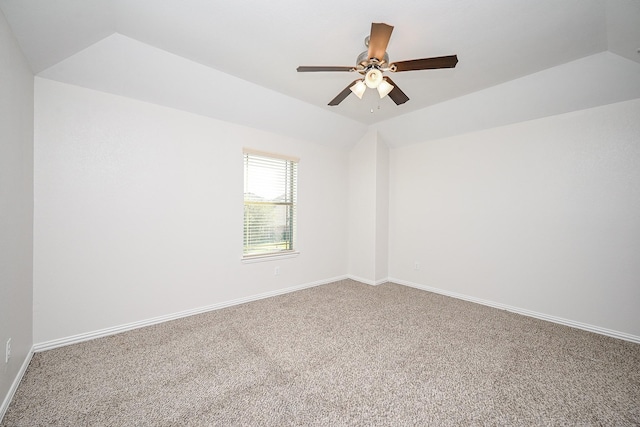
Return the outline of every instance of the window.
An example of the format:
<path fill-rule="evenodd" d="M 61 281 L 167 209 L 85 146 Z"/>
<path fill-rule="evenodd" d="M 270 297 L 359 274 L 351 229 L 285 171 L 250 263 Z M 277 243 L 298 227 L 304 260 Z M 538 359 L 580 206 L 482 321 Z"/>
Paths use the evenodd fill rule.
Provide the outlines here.
<path fill-rule="evenodd" d="M 280 255 L 293 252 L 295 245 L 296 223 L 296 204 L 297 170 L 298 159 L 284 156 L 244 149 L 244 231 L 243 254 L 244 258 L 269 255 Z"/>

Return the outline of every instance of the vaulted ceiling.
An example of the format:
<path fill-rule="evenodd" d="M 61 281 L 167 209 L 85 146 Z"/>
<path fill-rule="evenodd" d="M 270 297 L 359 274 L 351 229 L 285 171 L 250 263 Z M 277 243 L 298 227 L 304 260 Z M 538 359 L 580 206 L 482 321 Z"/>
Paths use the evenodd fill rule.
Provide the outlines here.
<path fill-rule="evenodd" d="M 88 76 L 100 72 L 105 85 L 125 85 L 114 76 L 119 72 L 137 73 L 152 81 L 155 73 L 162 73 L 163 59 L 153 64 L 154 68 L 132 70 L 141 51 L 151 49 L 164 52 L 217 72 L 227 74 L 365 125 L 378 123 L 606 51 L 640 64 L 640 0 L 422 0 L 370 1 L 326 0 L 311 3 L 298 0 L 243 1 L 195 0 L 0 0 L 0 7 L 35 74 L 87 86 L 92 85 Z M 297 65 L 355 65 L 357 55 L 365 50 L 364 41 L 372 22 L 384 22 L 395 27 L 387 50 L 392 61 L 456 54 L 460 61 L 455 69 L 402 72 L 393 75 L 394 80 L 411 99 L 398 107 L 388 97 L 380 100 L 371 89 L 362 100 L 351 95 L 337 107 L 326 106 L 331 99 L 357 77 L 349 73 L 296 73 Z M 226 81 L 199 75 L 185 68 L 182 73 L 175 69 L 171 78 L 187 81 L 201 79 L 200 85 L 224 86 Z M 236 103 L 255 102 L 245 93 L 237 93 Z M 111 71 L 114 77 L 105 77 Z"/>

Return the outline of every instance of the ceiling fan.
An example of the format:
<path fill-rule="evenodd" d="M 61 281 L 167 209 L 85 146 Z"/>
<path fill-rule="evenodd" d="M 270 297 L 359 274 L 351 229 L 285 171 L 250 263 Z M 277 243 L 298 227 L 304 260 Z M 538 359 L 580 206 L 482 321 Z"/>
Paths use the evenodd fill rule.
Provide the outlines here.
<path fill-rule="evenodd" d="M 394 72 L 446 68 L 454 68 L 458 62 L 457 55 L 408 60 L 390 63 L 388 54 L 386 50 L 394 27 L 383 23 L 372 23 L 370 35 L 365 38 L 365 46 L 369 48 L 358 56 L 355 66 L 298 66 L 297 72 L 359 72 L 364 77 L 355 80 L 351 83 L 333 99 L 329 102 L 329 106 L 337 106 L 352 92 L 361 99 L 367 87 L 377 89 L 381 98 L 387 95 L 398 105 L 402 104 L 409 100 L 408 96 L 387 76 L 382 75 L 385 71 Z"/>

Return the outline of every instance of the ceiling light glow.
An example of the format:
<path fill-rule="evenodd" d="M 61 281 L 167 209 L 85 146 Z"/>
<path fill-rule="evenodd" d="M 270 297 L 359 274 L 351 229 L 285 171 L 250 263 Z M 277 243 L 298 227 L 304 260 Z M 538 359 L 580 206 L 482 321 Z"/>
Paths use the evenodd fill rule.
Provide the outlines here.
<path fill-rule="evenodd" d="M 365 84 L 362 80 L 360 80 L 352 86 L 351 85 L 350 90 L 360 99 L 362 99 L 362 97 L 365 91 L 367 86 Z"/>
<path fill-rule="evenodd" d="M 378 69 L 376 68 L 370 68 L 372 69 L 368 70 L 365 76 L 365 84 L 370 88 L 377 88 L 378 86 L 383 80 L 382 72 Z"/>
<path fill-rule="evenodd" d="M 377 88 L 380 98 L 383 98 L 391 92 L 394 88 L 394 86 L 389 83 L 385 80 L 381 81 Z"/>

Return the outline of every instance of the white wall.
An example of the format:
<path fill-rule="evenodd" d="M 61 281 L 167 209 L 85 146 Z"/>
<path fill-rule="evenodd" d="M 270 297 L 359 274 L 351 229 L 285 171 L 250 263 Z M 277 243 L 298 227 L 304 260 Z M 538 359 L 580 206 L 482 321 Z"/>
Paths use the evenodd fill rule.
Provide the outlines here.
<path fill-rule="evenodd" d="M 388 239 L 389 149 L 375 130 L 371 130 L 349 151 L 349 205 L 348 228 L 349 232 L 348 247 L 348 273 L 350 277 L 368 284 L 377 284 L 387 281 Z"/>
<path fill-rule="evenodd" d="M 376 150 L 377 138 L 375 130 L 365 134 L 349 152 L 348 209 L 348 274 L 353 278 L 370 284 L 375 282 L 376 254 L 376 216 L 375 212 L 376 194 Z"/>
<path fill-rule="evenodd" d="M 0 11 L 0 404 L 0 420 L 8 403 L 7 397 L 23 365 L 30 354 L 33 342 L 32 337 L 32 263 L 33 247 L 32 243 L 33 207 L 33 75 L 19 49 L 2 13 Z M 12 358 L 5 364 L 5 344 L 11 338 Z"/>
<path fill-rule="evenodd" d="M 34 334 L 34 342 L 40 343 L 290 287 L 341 277 L 346 273 L 346 248 L 347 156 L 345 151 L 126 98 L 36 77 L 35 94 Z M 298 258 L 242 265 L 242 150 L 242 146 L 300 157 L 299 169 Z M 280 276 L 274 276 L 274 266 L 280 266 Z"/>
<path fill-rule="evenodd" d="M 398 148 L 391 151 L 390 230 L 390 277 L 405 283 L 430 287 L 444 292 L 500 304 L 640 338 L 640 119 L 640 98 L 585 110 Z M 413 261 L 420 261 L 421 270 L 414 270 Z"/>
<path fill-rule="evenodd" d="M 375 225 L 375 283 L 381 283 L 387 281 L 388 277 L 389 237 L 389 160 L 390 156 L 389 149 L 386 144 L 376 132 L 376 167 L 375 186 L 376 190 L 375 211 L 376 218 Z"/>

